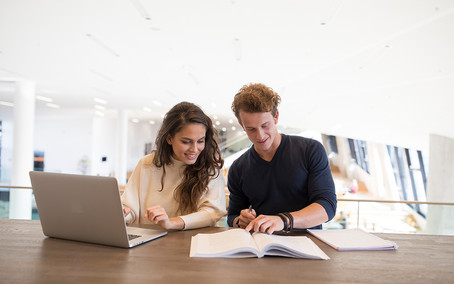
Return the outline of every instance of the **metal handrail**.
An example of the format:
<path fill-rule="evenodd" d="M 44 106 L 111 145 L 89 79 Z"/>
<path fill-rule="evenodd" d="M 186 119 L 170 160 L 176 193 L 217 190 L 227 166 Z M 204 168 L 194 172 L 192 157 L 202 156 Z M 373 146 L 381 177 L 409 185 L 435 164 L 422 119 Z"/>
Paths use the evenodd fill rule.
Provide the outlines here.
<path fill-rule="evenodd" d="M 0 188 L 11 188 L 26 189 L 32 189 L 32 187 L 28 186 L 8 186 L 0 185 Z"/>
<path fill-rule="evenodd" d="M 339 201 L 354 202 L 364 202 L 385 203 L 391 203 L 412 204 L 416 204 L 437 205 L 454 205 L 454 203 L 450 202 L 439 202 L 423 201 L 419 201 L 397 200 L 389 200 L 367 199 L 361 199 L 341 198 L 336 199 Z M 0 188 L 7 188 L 28 189 L 32 189 L 32 187 L 28 186 L 14 186 L 0 185 Z M 120 188 L 124 188 L 124 186 L 119 186 Z"/>
<path fill-rule="evenodd" d="M 365 199 L 353 199 L 341 198 L 336 199 L 339 201 L 364 202 L 368 202 L 385 203 L 393 203 L 412 204 L 418 204 L 437 205 L 454 205 L 454 203 L 446 202 L 437 202 L 421 201 L 417 201 L 397 200 L 385 200 Z"/>

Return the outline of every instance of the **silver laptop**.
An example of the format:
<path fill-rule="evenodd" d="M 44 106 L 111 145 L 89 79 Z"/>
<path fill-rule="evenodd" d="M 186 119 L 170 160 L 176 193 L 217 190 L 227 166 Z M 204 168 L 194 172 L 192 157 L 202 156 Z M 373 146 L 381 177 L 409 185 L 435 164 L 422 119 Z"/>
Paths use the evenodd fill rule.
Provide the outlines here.
<path fill-rule="evenodd" d="M 167 234 L 166 230 L 148 229 L 126 226 L 122 209 L 119 189 L 116 178 L 110 177 L 92 176 L 30 171 L 30 178 L 44 235 L 51 237 L 128 248 L 133 247 L 140 244 L 163 236 Z"/>

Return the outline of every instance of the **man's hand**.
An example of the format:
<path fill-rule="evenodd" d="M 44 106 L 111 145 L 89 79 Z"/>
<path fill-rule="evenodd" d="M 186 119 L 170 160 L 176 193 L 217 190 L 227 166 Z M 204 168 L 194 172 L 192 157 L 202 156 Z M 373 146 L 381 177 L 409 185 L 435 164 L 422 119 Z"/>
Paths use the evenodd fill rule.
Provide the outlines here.
<path fill-rule="evenodd" d="M 259 215 L 259 216 L 250 222 L 245 228 L 246 231 L 262 232 L 263 233 L 271 234 L 276 231 L 280 231 L 284 229 L 284 224 L 282 220 L 279 216 L 269 215 Z"/>
<path fill-rule="evenodd" d="M 243 209 L 240 213 L 239 217 L 237 219 L 238 223 L 237 223 L 240 228 L 245 228 L 249 223 L 255 219 L 256 215 L 256 214 L 255 210 L 251 208 L 252 209 Z M 235 222 L 236 224 L 236 221 Z"/>

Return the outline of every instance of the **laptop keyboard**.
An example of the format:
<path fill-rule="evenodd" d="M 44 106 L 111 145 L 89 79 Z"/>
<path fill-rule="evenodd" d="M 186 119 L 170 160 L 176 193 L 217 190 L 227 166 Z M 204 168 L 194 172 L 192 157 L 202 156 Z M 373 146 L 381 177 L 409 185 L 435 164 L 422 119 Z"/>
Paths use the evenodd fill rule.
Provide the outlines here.
<path fill-rule="evenodd" d="M 128 234 L 128 240 L 130 241 L 137 238 L 142 237 L 140 235 L 130 234 Z"/>

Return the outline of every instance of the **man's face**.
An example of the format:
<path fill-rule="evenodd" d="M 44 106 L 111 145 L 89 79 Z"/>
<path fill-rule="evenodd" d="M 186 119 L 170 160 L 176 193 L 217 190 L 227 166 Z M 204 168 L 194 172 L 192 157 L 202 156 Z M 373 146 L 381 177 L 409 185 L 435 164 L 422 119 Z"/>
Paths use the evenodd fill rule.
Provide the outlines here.
<path fill-rule="evenodd" d="M 251 142 L 253 143 L 255 148 L 258 153 L 265 153 L 271 151 L 276 150 L 279 145 L 279 140 L 275 138 L 279 135 L 277 129 L 276 125 L 278 121 L 278 117 L 279 113 L 277 112 L 275 116 L 272 116 L 271 112 L 250 113 L 248 112 L 240 111 L 239 114 L 241 124 Z"/>

